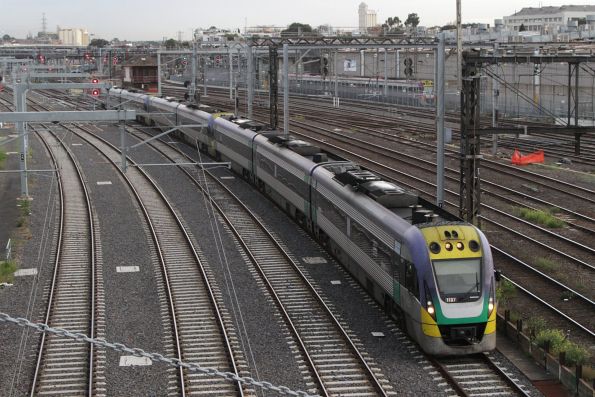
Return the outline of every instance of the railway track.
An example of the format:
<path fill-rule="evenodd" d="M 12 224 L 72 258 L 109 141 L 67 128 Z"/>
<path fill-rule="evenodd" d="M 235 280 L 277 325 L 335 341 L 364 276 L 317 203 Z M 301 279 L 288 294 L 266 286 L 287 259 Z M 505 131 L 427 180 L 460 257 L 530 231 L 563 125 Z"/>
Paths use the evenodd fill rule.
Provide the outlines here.
<path fill-rule="evenodd" d="M 53 162 L 58 170 L 58 188 L 60 199 L 60 223 L 59 240 L 44 322 L 53 327 L 59 327 L 94 337 L 96 328 L 95 316 L 96 294 L 96 247 L 94 224 L 90 200 L 82 174 L 71 153 L 54 134 L 38 134 L 50 153 Z M 92 345 L 53 335 L 42 334 L 32 382 L 31 395 L 60 395 L 65 396 L 94 394 L 95 349 Z"/>
<path fill-rule="evenodd" d="M 345 120 L 345 109 L 348 109 L 349 119 L 352 127 L 394 128 L 403 131 L 413 129 L 417 132 L 435 134 L 435 128 L 434 123 L 435 113 L 433 108 L 423 109 L 402 105 L 373 104 L 369 102 L 342 100 L 343 109 L 334 108 L 330 104 L 330 98 L 321 99 L 309 97 L 303 98 L 298 95 L 291 95 L 290 110 L 292 114 L 303 112 L 310 119 L 313 115 L 313 110 L 310 102 L 317 99 L 315 113 L 325 112 L 326 120 Z M 574 141 L 563 137 L 554 138 L 550 135 L 534 133 L 525 137 L 522 133 L 519 138 L 499 138 L 499 146 L 511 149 L 517 148 L 527 151 L 534 151 L 535 147 L 543 145 L 546 155 L 558 158 L 565 157 L 578 164 L 591 165 L 595 162 L 595 151 L 591 142 L 583 138 L 581 148 L 582 155 L 577 157 L 574 153 Z M 209 102 L 214 106 L 231 107 L 227 93 L 220 94 L 221 89 L 211 87 L 209 93 Z M 458 114 L 447 112 L 446 121 L 453 131 L 453 137 L 457 136 L 460 120 Z M 183 87 L 168 85 L 164 85 L 164 92 L 172 96 L 181 98 L 184 91 Z M 500 126 L 518 127 L 519 121 L 511 120 L 501 120 Z M 482 138 L 482 146 L 491 147 L 491 137 Z M 522 125 L 538 126 L 547 125 L 523 120 Z M 482 121 L 482 125 L 487 127 L 491 126 L 491 119 Z M 370 113 L 374 115 L 378 120 L 369 120 Z M 262 108 L 267 113 L 268 109 Z"/>
<path fill-rule="evenodd" d="M 467 397 L 478 396 L 531 396 L 519 382 L 516 378 L 505 369 L 500 367 L 500 363 L 495 360 L 488 354 L 478 354 L 473 356 L 442 358 L 432 358 L 431 361 L 442 375 L 448 379 L 458 395 Z"/>
<path fill-rule="evenodd" d="M 462 388 L 464 391 L 465 395 L 473 395 L 473 393 L 487 387 L 486 385 L 489 384 L 490 390 L 494 390 L 498 391 L 502 389 L 502 393 L 510 393 L 514 388 L 509 385 L 510 390 L 506 391 L 503 386 L 493 383 L 492 385 L 491 381 L 484 384 L 480 384 L 476 383 L 470 384 Z M 459 364 L 461 363 L 446 363 L 444 367 L 448 367 L 451 374 L 461 372 L 456 370 L 457 366 L 464 365 L 467 367 L 478 367 L 479 369 L 479 364 L 471 363 Z M 458 383 L 466 384 L 463 382 L 469 382 L 464 380 L 460 382 L 456 380 L 458 375 L 454 375 L 455 381 Z M 251 235 L 255 232 L 247 229 L 247 235 Z M 242 239 L 240 231 L 238 232 L 238 237 Z M 282 283 L 283 280 L 277 280 L 276 283 Z M 275 273 L 276 272 L 275 268 L 272 268 L 272 272 Z M 520 395 L 525 395 L 521 393 L 513 392 Z M 479 370 L 480 376 L 483 370 Z M 291 300 L 291 297 L 287 298 Z M 502 380 L 498 381 L 502 383 Z"/>
<path fill-rule="evenodd" d="M 180 167 L 209 198 L 214 207 L 238 240 L 261 277 L 299 347 L 304 360 L 310 367 L 311 377 L 317 381 L 316 392 L 324 396 L 364 396 L 391 395 L 390 386 L 382 376 L 376 374 L 345 330 L 296 264 L 266 228 L 221 182 L 204 171 Z M 154 141 L 150 144 L 164 156 L 174 163 L 187 163 L 189 159 L 179 151 L 162 142 Z"/>
<path fill-rule="evenodd" d="M 472 396 L 488 390 L 494 395 L 523 396 L 529 395 L 523 388 L 518 379 L 514 379 L 506 370 L 502 368 L 487 355 L 480 354 L 476 357 L 452 358 L 448 361 L 441 359 L 430 357 L 429 360 L 449 382 L 458 394 L 464 396 Z M 184 163 L 195 160 L 183 154 L 178 148 L 173 148 L 164 142 L 160 142 L 159 146 L 156 150 L 173 162 Z M 242 239 L 242 234 L 249 235 L 255 235 L 254 229 L 244 227 L 250 220 L 240 219 L 239 224 L 248 232 L 235 231 L 238 238 Z M 210 181 L 208 191 L 216 197 L 222 197 L 219 189 L 213 189 L 213 185 L 224 187 L 222 182 L 217 179 Z M 286 284 L 287 272 L 283 269 L 277 270 L 277 265 L 272 268 Z M 263 250 L 261 255 L 268 255 L 268 260 L 278 264 L 280 259 L 270 255 L 268 250 Z M 228 226 L 234 228 L 233 224 L 237 224 L 235 211 L 231 211 L 231 215 L 234 219 L 228 220 Z M 298 305 L 301 309 L 305 308 L 299 296 L 297 301 L 293 301 L 291 305 Z M 358 395 L 361 390 L 352 389 L 352 385 L 346 384 L 347 389 Z M 327 346 L 324 357 L 328 360 L 328 352 L 334 350 Z M 142 132 L 140 138 L 144 137 L 148 133 Z M 224 209 L 220 209 L 224 218 L 229 217 L 223 214 Z M 352 395 L 348 391 L 340 395 Z M 198 178 L 203 180 L 200 185 L 205 185 L 204 178 Z M 222 198 L 215 201 L 219 202 L 227 200 Z M 244 246 L 250 243 L 242 240 Z M 254 239 L 261 240 L 258 235 Z M 251 256 L 255 262 L 258 259 Z M 296 280 L 290 280 L 293 285 Z M 271 283 L 266 282 L 272 289 Z M 256 218 L 250 215 L 251 220 Z M 265 271 L 260 269 L 261 274 Z M 299 323 L 297 327 L 299 333 Z"/>
<path fill-rule="evenodd" d="M 214 290 L 210 283 L 194 245 L 182 222 L 165 196 L 143 170 L 132 166 L 126 174 L 120 173 L 132 191 L 143 213 L 157 249 L 156 255 L 160 264 L 171 317 L 173 348 L 178 359 L 199 364 L 206 367 L 212 367 L 224 372 L 238 373 L 235 356 L 238 352 L 234 351 L 226 330 L 227 325 L 224 320 Z M 224 379 L 215 375 L 208 376 L 177 369 L 175 375 L 170 377 L 170 388 L 172 395 L 188 396 L 198 394 L 244 395 L 244 390 L 239 383 L 231 383 Z M 69 131 L 79 136 L 100 152 L 115 167 L 119 169 L 121 158 L 118 150 L 79 126 L 78 131 L 74 128 L 68 127 Z M 66 325 L 59 325 L 67 329 Z"/>
<path fill-rule="evenodd" d="M 197 251 L 183 223 L 166 197 L 146 173 L 132 163 L 126 174 L 122 174 L 132 190 L 146 218 L 157 249 L 172 320 L 173 343 L 177 358 L 227 372 L 238 374 L 236 355 L 240 353 L 235 351 L 228 335 L 228 325 L 224 319 L 216 294 Z M 239 383 L 228 381 L 218 376 L 193 373 L 178 369 L 175 378 L 175 395 L 187 396 L 202 394 L 244 395 L 244 390 Z M 117 149 L 90 133 L 76 133 L 101 153 L 116 167 L 120 166 L 121 155 Z"/>

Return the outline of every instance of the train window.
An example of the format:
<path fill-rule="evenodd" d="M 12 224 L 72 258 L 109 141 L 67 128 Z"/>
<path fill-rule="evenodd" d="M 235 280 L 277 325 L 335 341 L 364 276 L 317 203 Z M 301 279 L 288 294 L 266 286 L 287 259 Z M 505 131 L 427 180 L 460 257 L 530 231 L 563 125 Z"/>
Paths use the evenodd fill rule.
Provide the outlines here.
<path fill-rule="evenodd" d="M 322 211 L 322 214 L 328 219 L 340 230 L 344 233 L 346 233 L 346 227 L 347 223 L 345 214 L 325 197 L 321 194 L 319 194 L 319 205 Z"/>
<path fill-rule="evenodd" d="M 396 253 L 393 253 L 392 260 L 392 273 L 393 279 L 397 281 L 398 283 L 402 279 L 400 276 L 400 271 L 399 266 L 401 259 Z"/>
<path fill-rule="evenodd" d="M 405 261 L 405 286 L 413 295 L 417 296 L 419 291 L 417 279 L 416 270 L 413 264 L 409 261 Z"/>
<path fill-rule="evenodd" d="M 308 200 L 309 194 L 309 186 L 306 182 L 287 170 L 279 167 L 277 167 L 277 177 L 287 186 L 293 191 L 297 193 L 301 197 Z"/>
<path fill-rule="evenodd" d="M 384 249 L 384 247 L 380 247 L 378 251 L 378 255 L 376 261 L 387 274 L 391 274 L 392 270 L 390 255 L 389 251 Z"/>

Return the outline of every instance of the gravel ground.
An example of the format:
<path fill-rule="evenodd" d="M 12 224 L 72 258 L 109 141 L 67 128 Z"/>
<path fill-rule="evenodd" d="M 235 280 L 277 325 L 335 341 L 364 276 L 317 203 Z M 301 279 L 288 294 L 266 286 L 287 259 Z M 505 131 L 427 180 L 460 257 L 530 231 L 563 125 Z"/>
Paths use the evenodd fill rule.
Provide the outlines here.
<path fill-rule="evenodd" d="M 13 232 L 13 229 L 16 225 L 19 214 L 18 208 L 16 206 L 16 200 L 20 195 L 20 176 L 16 173 L 4 173 L 0 175 L 0 219 L 2 219 L 0 226 L 0 258 L 4 259 L 5 248 L 7 243 Z M 9 170 L 13 170 L 18 169 L 19 165 L 17 153 L 8 155 L 4 161 L 3 165 L 0 169 Z M 18 151 L 18 141 L 14 141 L 0 147 L 5 152 L 14 152 Z"/>
<path fill-rule="evenodd" d="M 249 373 L 241 374 L 297 389 L 305 389 L 306 385 L 290 346 L 286 341 L 288 336 L 281 324 L 274 307 L 268 298 L 259 293 L 255 294 L 255 283 L 246 259 L 239 254 L 235 241 L 231 239 L 229 233 L 222 231 L 222 246 L 218 243 L 210 223 L 211 216 L 204 206 L 204 198 L 195 186 L 189 183 L 181 183 L 186 177 L 175 167 L 148 167 L 147 171 L 160 185 L 184 220 L 199 250 L 199 255 L 214 277 L 216 285 L 222 293 L 227 310 L 231 315 L 234 326 L 234 333 L 241 345 L 241 349 L 249 366 Z M 146 145 L 136 150 L 133 157 L 138 162 L 153 163 L 166 161 Z M 113 143 L 119 142 L 119 137 L 116 133 L 104 135 Z M 225 253 L 226 261 L 222 260 L 222 253 Z"/>
<path fill-rule="evenodd" d="M 27 229 L 20 229 L 17 233 L 19 241 L 16 248 L 18 266 L 22 269 L 35 267 L 38 271 L 37 276 L 15 277 L 14 285 L 0 290 L 0 312 L 6 313 L 14 317 L 24 317 L 35 322 L 44 321 L 46 306 L 46 293 L 53 273 L 59 209 L 56 180 L 47 173 L 30 174 L 29 183 L 29 194 L 33 198 Z M 18 396 L 26 395 L 30 390 L 39 339 L 39 334 L 27 329 L 0 323 L 0 395 L 5 396 L 13 395 Z M 50 159 L 41 143 L 36 137 L 32 136 L 30 142 L 32 156 L 27 166 L 32 169 L 47 169 L 52 167 Z M 15 206 L 15 200 L 11 199 L 1 205 Z M 12 227 L 13 223 L 6 222 L 2 224 Z M 18 183 L 14 188 L 19 189 Z"/>
<path fill-rule="evenodd" d="M 299 258 L 317 256 L 325 258 L 328 263 L 315 265 L 302 263 L 302 268 L 319 287 L 327 301 L 332 304 L 334 310 L 362 343 L 366 352 L 370 354 L 374 363 L 379 367 L 399 394 L 410 395 L 444 395 L 444 389 L 439 387 L 436 382 L 432 381 L 424 367 L 430 365 L 416 346 L 407 340 L 403 340 L 403 335 L 392 319 L 388 318 L 378 304 L 370 298 L 357 281 L 309 236 L 291 220 L 276 206 L 271 207 L 270 202 L 240 179 L 236 178 L 232 181 L 226 180 L 226 184 L 254 211 L 265 221 L 271 231 L 280 236 L 293 254 Z M 492 355 L 531 391 L 533 396 L 541 395 L 524 375 L 499 352 L 495 351 Z M 372 336 L 371 332 L 382 332 L 385 336 L 380 338 Z M 339 285 L 330 284 L 332 280 L 342 281 Z"/>
<path fill-rule="evenodd" d="M 355 337 L 359 340 L 364 351 L 370 355 L 374 364 L 389 380 L 398 393 L 408 395 L 444 395 L 444 390 L 431 380 L 431 376 L 423 368 L 427 363 L 413 344 L 399 340 L 401 336 L 399 330 L 395 331 L 393 322 L 386 318 L 378 307 L 349 275 L 336 263 L 324 253 L 316 243 L 294 223 L 250 186 L 238 178 L 225 180 L 239 196 L 263 218 L 273 232 L 287 243 L 289 251 L 297 258 L 317 256 L 325 257 L 329 263 L 322 265 L 303 265 L 304 269 L 323 293 Z M 157 177 L 161 184 L 165 179 L 164 190 L 171 193 L 171 197 L 185 197 L 183 201 L 188 201 L 193 194 L 192 189 L 187 193 L 182 193 L 180 184 L 169 167 L 153 167 L 149 170 L 154 176 L 162 173 L 165 177 Z M 250 313 L 254 313 L 248 324 L 258 330 L 264 324 L 260 307 L 256 311 L 254 288 L 249 286 L 246 293 L 251 294 L 249 302 L 252 307 Z M 266 360 L 263 364 L 276 368 L 277 351 L 271 349 L 270 338 L 262 356 Z M 278 383 L 278 369 L 272 372 L 273 377 L 268 379 Z M 221 169 L 216 172 L 222 176 L 231 176 L 227 170 Z M 383 332 L 385 336 L 380 338 L 372 336 L 373 331 Z M 142 157 L 143 161 L 156 161 L 156 157 Z M 341 285 L 331 285 L 330 280 L 341 280 Z M 234 280 L 239 274 L 234 267 Z M 269 351 L 275 351 L 275 355 L 271 356 Z M 236 287 L 245 287 L 236 282 Z M 187 223 L 193 222 L 185 216 Z M 259 375 L 263 374 L 259 366 Z M 245 311 L 251 306 L 246 305 Z M 195 199 L 190 200 L 196 204 Z"/>
<path fill-rule="evenodd" d="M 67 134 L 65 140 L 69 143 L 82 143 L 82 146 L 71 146 L 72 150 L 81 164 L 101 231 L 101 246 L 103 262 L 106 331 L 104 337 L 109 341 L 122 343 L 130 347 L 136 347 L 151 352 L 166 353 L 164 342 L 164 330 L 163 325 L 167 323 L 160 308 L 157 284 L 162 282 L 160 273 L 156 274 L 154 264 L 150 255 L 155 249 L 150 237 L 142 228 L 145 223 L 131 192 L 113 166 L 107 163 L 104 157 L 80 138 Z M 135 396 L 165 395 L 167 391 L 167 376 L 164 364 L 154 363 L 149 366 L 119 367 L 119 361 L 122 353 L 108 350 L 105 372 L 108 396 L 120 395 Z M 138 266 L 141 271 L 129 273 L 116 273 L 116 266 Z M 111 181 L 112 185 L 97 185 L 98 181 Z"/>

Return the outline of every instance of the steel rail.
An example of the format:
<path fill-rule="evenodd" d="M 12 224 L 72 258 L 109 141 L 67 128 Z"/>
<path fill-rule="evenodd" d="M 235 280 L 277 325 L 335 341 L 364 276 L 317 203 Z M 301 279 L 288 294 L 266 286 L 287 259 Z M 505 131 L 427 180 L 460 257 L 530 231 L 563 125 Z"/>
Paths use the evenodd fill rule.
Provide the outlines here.
<path fill-rule="evenodd" d="M 257 217 L 229 188 L 207 170 L 202 170 L 210 176 L 212 181 L 219 185 L 249 216 L 260 229 L 264 232 L 294 269 L 333 322 L 365 369 L 373 385 L 380 395 L 387 396 L 386 392 L 360 352 L 325 302 L 298 266 Z M 203 192 L 225 221 L 230 229 L 234 234 L 255 266 L 273 297 L 299 343 L 305 356 L 310 364 L 325 396 L 330 396 L 302 339 L 293 321 L 284 306 L 281 299 L 247 243 L 225 212 L 207 191 L 184 167 L 178 166 Z M 185 158 L 192 160 L 189 156 L 178 149 L 169 145 L 160 139 L 161 143 Z M 174 163 L 173 158 L 151 143 L 154 149 Z M 143 134 L 151 135 L 146 132 L 138 130 Z"/>
<path fill-rule="evenodd" d="M 95 255 L 96 251 L 94 233 L 94 225 L 89 194 L 83 178 L 82 173 L 71 152 L 58 137 L 56 137 L 76 170 L 82 193 L 86 203 L 89 229 L 90 281 L 90 306 L 89 333 L 91 337 L 95 336 L 95 275 L 96 270 Z M 64 236 L 65 203 L 64 196 L 64 190 L 61 173 L 57 172 L 60 201 L 60 213 L 59 238 L 56 251 L 56 255 L 48 302 L 48 307 L 45 316 L 45 323 L 49 325 L 51 315 L 54 309 L 53 304 L 55 292 L 57 288 L 61 259 L 64 253 L 62 251 Z M 32 380 L 31 397 L 35 394 L 37 382 L 40 375 L 42 358 L 46 339 L 45 332 L 40 339 L 39 352 Z M 93 370 L 94 350 L 93 346 L 89 346 L 88 367 L 87 375 L 88 379 L 87 391 L 88 395 L 93 395 Z M 41 134 L 37 133 L 51 157 L 52 161 L 58 170 L 58 163 L 54 154 L 46 140 L 41 138 Z"/>
<path fill-rule="evenodd" d="M 178 215 L 169 201 L 161 190 L 148 174 L 139 167 L 135 167 L 139 172 L 154 189 L 162 199 L 164 203 L 170 211 L 184 237 L 185 236 L 188 247 L 191 251 L 197 264 L 198 269 L 203 279 L 213 306 L 213 308 L 222 336 L 232 368 L 233 372 L 239 376 L 237 365 L 233 352 L 230 341 L 223 319 L 219 305 L 216 300 L 214 292 L 203 265 L 193 244 L 187 231 Z M 119 171 L 133 189 L 138 200 L 142 200 L 136 189 L 132 185 L 132 183 L 116 163 L 92 142 L 87 137 L 79 136 L 93 146 L 109 160 Z M 115 152 L 120 153 L 119 149 L 106 140 L 87 130 L 79 125 L 78 128 L 84 131 L 95 139 L 101 142 Z M 244 392 L 240 383 L 236 382 L 239 396 L 243 396 Z M 180 358 L 181 360 L 183 348 L 178 338 L 177 343 L 180 349 Z M 132 159 L 128 158 L 128 161 L 133 165 L 137 164 Z M 163 258 L 163 252 L 160 250 L 160 257 Z M 171 294 L 171 287 L 168 280 L 168 286 Z M 171 304 L 174 305 L 172 294 Z M 142 207 L 146 210 L 144 203 Z M 155 232 L 154 227 L 151 232 Z M 167 276 L 167 270 L 164 274 Z M 184 384 L 181 389 L 184 390 Z M 174 314 L 176 312 L 174 307 Z"/>

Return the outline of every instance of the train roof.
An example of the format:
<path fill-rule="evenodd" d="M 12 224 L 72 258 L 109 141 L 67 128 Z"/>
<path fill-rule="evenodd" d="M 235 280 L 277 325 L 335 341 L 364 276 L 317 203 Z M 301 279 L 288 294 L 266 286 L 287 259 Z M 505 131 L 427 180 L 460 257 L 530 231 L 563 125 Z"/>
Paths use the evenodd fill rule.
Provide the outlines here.
<path fill-rule="evenodd" d="M 324 150 L 320 147 L 316 146 L 311 143 L 297 138 L 291 135 L 279 133 L 278 131 L 262 132 L 262 135 L 266 137 L 269 141 L 271 143 L 290 150 L 308 159 L 313 162 L 318 164 L 330 162 L 348 161 Z"/>

